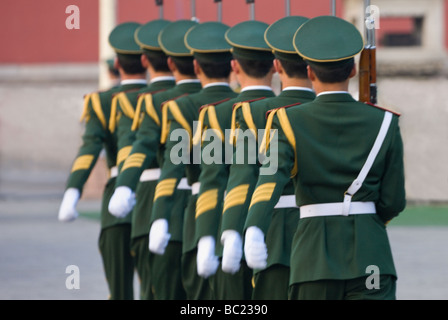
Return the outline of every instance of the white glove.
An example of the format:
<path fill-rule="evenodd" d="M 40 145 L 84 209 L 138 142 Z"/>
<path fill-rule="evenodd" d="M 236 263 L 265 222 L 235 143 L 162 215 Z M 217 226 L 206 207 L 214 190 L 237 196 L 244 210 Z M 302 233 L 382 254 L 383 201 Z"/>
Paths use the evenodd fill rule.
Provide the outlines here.
<path fill-rule="evenodd" d="M 247 264 L 250 268 L 255 269 L 262 269 L 266 268 L 268 255 L 263 232 L 259 228 L 255 226 L 250 226 L 246 231 L 244 249 L 245 256 Z"/>
<path fill-rule="evenodd" d="M 58 220 L 64 222 L 69 222 L 75 220 L 79 215 L 77 209 L 76 211 L 76 206 L 79 200 L 80 196 L 80 191 L 75 188 L 68 188 L 65 192 L 60 207 L 58 215 Z"/>
<path fill-rule="evenodd" d="M 242 240 L 240 235 L 237 231 L 233 230 L 226 230 L 222 233 L 221 240 L 223 246 L 222 269 L 224 272 L 234 274 L 240 269 L 240 264 L 242 257 L 243 253 L 242 246 Z"/>
<path fill-rule="evenodd" d="M 110 213 L 114 216 L 118 218 L 123 218 L 127 216 L 134 206 L 136 202 L 135 198 L 135 194 L 129 187 L 125 186 L 118 186 L 115 190 L 109 202 L 108 209 Z"/>
<path fill-rule="evenodd" d="M 168 232 L 168 221 L 165 219 L 156 219 L 152 224 L 149 234 L 149 250 L 156 254 L 163 255 L 166 247 L 171 236 Z"/>
<path fill-rule="evenodd" d="M 207 278 L 212 275 L 215 274 L 219 265 L 218 257 L 215 254 L 215 239 L 211 236 L 205 236 L 201 237 L 198 243 L 197 256 L 197 269 L 198 275 L 204 278 Z"/>

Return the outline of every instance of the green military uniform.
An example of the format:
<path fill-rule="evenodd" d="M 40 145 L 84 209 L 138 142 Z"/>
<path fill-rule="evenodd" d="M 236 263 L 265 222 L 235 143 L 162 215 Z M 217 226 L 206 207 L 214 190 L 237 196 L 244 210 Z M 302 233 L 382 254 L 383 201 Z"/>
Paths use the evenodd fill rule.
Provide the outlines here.
<path fill-rule="evenodd" d="M 234 114 L 233 118 L 235 122 L 232 126 L 243 131 L 250 130 L 255 133 L 252 141 L 255 148 L 251 154 L 248 149 L 248 143 L 244 143 L 244 162 L 231 164 L 227 187 L 228 195 L 235 194 L 234 199 L 241 198 L 237 205 L 232 206 L 225 213 L 223 220 L 223 229 L 231 229 L 243 234 L 244 224 L 253 191 L 259 175 L 259 169 L 261 165 L 258 161 L 254 163 L 249 162 L 250 157 L 258 155 L 258 141 L 263 135 L 263 131 L 257 131 L 266 127 L 266 113 L 271 109 L 288 105 L 298 105 L 311 101 L 316 97 L 311 88 L 293 87 L 285 87 L 278 96 L 249 103 L 243 103 L 233 110 Z M 270 226 L 266 235 L 266 243 L 269 254 L 266 269 L 262 270 L 255 270 L 253 282 L 254 288 L 252 298 L 257 299 L 287 299 L 289 284 L 289 271 L 291 243 L 299 218 L 299 210 L 291 198 L 295 194 L 292 180 L 286 184 L 281 197 L 274 209 Z M 266 41 L 273 50 L 275 57 L 284 61 L 296 62 L 302 60 L 293 47 L 292 40 L 296 30 L 308 19 L 303 17 L 295 16 L 289 16 L 275 22 L 266 29 L 265 36 Z"/>
<path fill-rule="evenodd" d="M 140 96 L 140 108 L 136 111 L 132 129 L 136 131 L 136 139 L 128 156 L 124 163 L 116 184 L 117 187 L 125 186 L 136 192 L 136 205 L 133 210 L 134 220 L 136 226 L 136 234 L 141 236 L 140 250 L 149 252 L 150 258 L 150 267 L 152 290 L 155 299 L 159 300 L 174 299 L 185 299 L 185 292 L 181 282 L 180 261 L 182 246 L 182 223 L 171 224 L 169 230 L 171 238 L 166 250 L 166 254 L 162 256 L 152 254 L 148 249 L 148 239 L 155 189 L 164 162 L 163 157 L 163 147 L 160 143 L 161 128 L 163 116 L 162 111 L 162 105 L 172 99 L 197 92 L 202 88 L 197 79 L 188 79 L 177 82 L 175 86 L 162 92 L 146 93 Z M 151 44 L 152 49 L 159 46 L 166 55 L 182 59 L 174 50 L 167 50 L 167 47 L 171 48 L 171 42 L 177 42 L 194 23 L 188 20 L 181 20 L 167 25 L 159 32 L 165 35 L 158 38 L 156 43 Z M 184 211 L 188 197 L 192 193 L 188 188 L 182 189 L 178 188 L 175 192 L 175 201 L 173 209 L 173 215 L 182 221 Z M 142 213 L 135 216 L 135 212 Z M 175 37 L 170 37 L 171 33 Z"/>
<path fill-rule="evenodd" d="M 200 92 L 171 101 L 166 104 L 166 116 L 164 120 L 161 140 L 165 145 L 165 161 L 161 176 L 155 193 L 153 212 L 153 220 L 166 219 L 170 225 L 178 223 L 183 221 L 183 252 L 182 261 L 183 283 L 186 290 L 188 299 L 211 299 L 212 297 L 208 280 L 198 277 L 196 267 L 195 217 L 197 194 L 193 188 L 183 219 L 175 220 L 173 216 L 173 192 L 182 177 L 186 175 L 188 183 L 192 187 L 197 185 L 200 171 L 200 167 L 193 154 L 188 151 L 193 139 L 194 121 L 198 120 L 200 106 L 212 104 L 216 102 L 235 97 L 236 93 L 232 90 L 227 82 L 218 82 L 214 81 L 206 84 Z M 230 47 L 223 38 L 228 26 L 217 22 L 207 22 L 196 26 L 190 29 L 185 37 L 185 44 L 191 51 L 197 61 L 210 62 L 217 62 L 228 61 L 230 70 Z M 179 147 L 179 142 L 172 136 L 181 130 L 187 134 L 183 152 L 185 162 L 179 163 L 172 158 L 174 150 Z"/>
<path fill-rule="evenodd" d="M 355 101 L 348 92 L 328 92 L 319 92 L 315 100 L 297 107 L 277 109 L 269 115 L 267 126 L 278 130 L 278 152 L 272 156 L 278 156 L 279 169 L 275 175 L 260 175 L 250 206 L 246 226 L 257 226 L 266 234 L 272 214 L 272 209 L 292 176 L 294 181 L 296 202 L 300 209 L 301 218 L 293 241 L 291 258 L 290 299 L 390 299 L 395 297 L 395 269 L 386 230 L 385 223 L 404 209 L 405 203 L 403 164 L 403 149 L 397 116 L 380 108 Z M 317 63 L 322 68 L 336 68 L 354 62 L 353 57 L 363 49 L 362 37 L 353 25 L 341 19 L 329 16 L 310 19 L 297 31 L 294 41 L 296 50 L 312 66 Z M 379 269 L 381 282 L 380 289 L 369 288 L 366 281 L 371 266 Z M 367 159 L 377 137 L 385 137 L 376 157 Z M 383 119 L 391 120 L 388 128 Z M 371 168 L 363 166 L 371 163 Z M 351 184 L 358 177 L 357 183 Z"/>
<path fill-rule="evenodd" d="M 107 165 L 110 170 L 110 177 L 104 189 L 101 210 L 101 232 L 99 240 L 99 246 L 103 261 L 103 264 L 110 293 L 110 299 L 133 299 L 133 285 L 134 265 L 130 250 L 130 234 L 131 230 L 130 217 L 125 219 L 119 219 L 111 215 L 108 210 L 108 204 L 114 188 L 117 171 L 116 165 L 117 159 L 117 135 L 109 130 L 109 122 L 111 111 L 111 103 L 114 95 L 120 92 L 142 88 L 142 84 L 130 82 L 126 83 L 109 90 L 90 94 L 86 96 L 82 118 L 86 120 L 86 127 L 83 136 L 83 143 L 73 164 L 66 188 L 82 189 L 90 174 L 102 149 L 105 148 Z M 129 54 L 141 54 L 140 48 L 133 41 L 133 34 L 139 23 L 124 23 L 116 27 L 110 34 L 109 41 L 111 45 L 117 53 L 125 51 Z"/>
<path fill-rule="evenodd" d="M 222 158 L 221 163 L 201 164 L 200 187 L 196 211 L 196 242 L 204 237 L 211 236 L 217 239 L 216 244 L 216 254 L 222 257 L 222 248 L 219 240 L 221 236 L 220 227 L 223 209 L 224 195 L 227 182 L 229 169 L 233 154 L 226 156 L 226 150 L 232 150 L 229 140 L 225 136 L 225 131 L 231 128 L 233 108 L 239 105 L 243 102 L 266 98 L 271 98 L 276 95 L 269 86 L 245 86 L 236 98 L 202 110 L 203 128 L 211 128 L 221 133 L 222 141 Z M 226 39 L 232 46 L 232 51 L 235 58 L 242 57 L 253 60 L 273 60 L 273 55 L 262 37 L 268 25 L 258 21 L 247 21 L 232 27 L 226 34 Z M 251 282 L 252 272 L 244 264 L 236 274 L 228 274 L 218 269 L 211 280 L 216 299 L 249 299 L 251 295 Z M 205 140 L 202 143 L 202 150 L 209 148 L 210 142 Z"/>
<path fill-rule="evenodd" d="M 141 108 L 145 94 L 153 94 L 164 91 L 171 88 L 175 85 L 174 77 L 151 77 L 150 82 L 144 87 L 138 90 L 123 92 L 116 95 L 112 102 L 112 107 L 113 113 L 111 114 L 110 127 L 111 132 L 117 131 L 118 141 L 118 149 L 117 168 L 118 166 L 119 175 L 125 161 L 131 152 L 133 144 L 136 138 L 136 128 L 141 120 Z M 150 275 L 150 254 L 148 248 L 148 229 L 150 211 L 152 203 L 152 197 L 155 189 L 156 179 L 145 181 L 139 184 L 135 192 L 135 196 L 138 200 L 135 207 L 132 212 L 131 247 L 131 252 L 134 257 L 137 271 L 140 282 L 140 299 L 145 300 L 152 299 L 152 295 Z M 161 30 L 171 22 L 161 19 L 149 22 L 139 27 L 135 33 L 135 40 L 147 55 L 166 57 L 158 44 L 158 35 Z M 108 209 L 115 215 L 126 215 L 122 212 L 113 212 L 113 208 Z M 157 162 L 149 168 L 154 170 L 158 168 Z M 119 186 L 119 178 L 117 178 L 116 186 Z M 113 194 L 111 201 L 117 195 Z"/>

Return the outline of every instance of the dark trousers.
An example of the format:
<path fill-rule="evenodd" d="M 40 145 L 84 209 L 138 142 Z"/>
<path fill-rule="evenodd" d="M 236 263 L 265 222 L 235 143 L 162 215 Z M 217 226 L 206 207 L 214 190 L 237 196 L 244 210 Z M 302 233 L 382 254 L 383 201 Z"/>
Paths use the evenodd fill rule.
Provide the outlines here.
<path fill-rule="evenodd" d="M 126 223 L 108 227 L 102 230 L 101 231 L 99 239 L 99 248 L 103 262 L 104 270 L 109 289 L 111 300 L 133 300 L 134 298 L 133 284 L 134 268 L 134 260 L 131 254 L 130 245 L 131 224 Z"/>

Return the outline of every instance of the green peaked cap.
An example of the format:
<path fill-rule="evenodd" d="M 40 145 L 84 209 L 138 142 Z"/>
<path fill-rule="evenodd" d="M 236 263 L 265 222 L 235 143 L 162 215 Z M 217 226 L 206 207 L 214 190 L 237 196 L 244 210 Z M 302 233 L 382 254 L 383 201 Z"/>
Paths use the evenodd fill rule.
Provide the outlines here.
<path fill-rule="evenodd" d="M 172 22 L 162 29 L 158 36 L 158 40 L 159 44 L 162 49 L 167 55 L 179 57 L 192 57 L 192 53 L 190 51 L 185 45 L 184 39 L 185 35 L 190 28 L 198 24 L 197 22 L 190 20 L 177 20 L 179 21 Z"/>
<path fill-rule="evenodd" d="M 304 23 L 310 19 L 300 16 L 289 16 L 278 20 L 269 26 L 266 30 L 264 36 L 265 40 L 268 45 L 272 50 L 275 56 L 280 59 L 288 60 L 292 61 L 303 60 L 298 54 L 295 49 L 293 43 L 294 36 L 298 28 Z"/>
<path fill-rule="evenodd" d="M 227 41 L 232 47 L 232 52 L 235 57 L 254 60 L 272 60 L 274 57 L 272 53 L 272 50 L 265 41 L 264 34 L 269 25 L 263 22 L 253 20 L 249 20 L 237 24 L 229 29 L 226 33 L 225 37 Z"/>
<path fill-rule="evenodd" d="M 220 22 L 204 22 L 189 29 L 185 37 L 185 44 L 187 48 L 189 48 L 194 57 L 207 61 L 230 61 L 232 57 L 230 44 L 225 39 L 225 34 L 230 27 Z"/>
<path fill-rule="evenodd" d="M 304 23 L 296 32 L 293 43 L 297 53 L 305 60 L 315 63 L 334 63 L 338 62 L 343 63 L 349 60 L 362 51 L 364 44 L 363 37 L 355 26 L 343 19 L 333 16 L 320 16 L 311 19 Z"/>
<path fill-rule="evenodd" d="M 135 40 L 134 35 L 137 28 L 141 26 L 141 24 L 134 22 L 126 22 L 116 26 L 112 31 L 109 36 L 109 43 L 115 52 L 122 54 L 141 54 L 142 50 Z"/>
<path fill-rule="evenodd" d="M 142 48 L 147 50 L 151 50 L 160 51 L 162 50 L 158 42 L 158 38 L 159 34 L 163 28 L 170 24 L 170 21 L 162 19 L 157 19 L 159 20 L 154 20 L 147 23 L 143 25 L 136 29 L 134 36 L 136 41 L 140 46 Z"/>

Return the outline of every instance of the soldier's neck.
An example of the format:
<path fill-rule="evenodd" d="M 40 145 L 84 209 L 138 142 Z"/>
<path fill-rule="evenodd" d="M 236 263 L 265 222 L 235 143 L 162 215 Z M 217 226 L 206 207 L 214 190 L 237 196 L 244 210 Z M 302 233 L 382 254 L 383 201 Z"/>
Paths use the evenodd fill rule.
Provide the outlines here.
<path fill-rule="evenodd" d="M 294 78 L 284 77 L 286 78 L 281 78 L 282 87 L 284 88 L 289 87 L 299 87 L 312 88 L 312 84 L 310 80 L 308 79 L 304 79 Z"/>
<path fill-rule="evenodd" d="M 132 74 L 121 73 L 120 76 L 121 81 L 126 80 L 135 80 L 146 79 L 146 73 L 136 74 Z"/>
<path fill-rule="evenodd" d="M 348 81 L 333 83 L 323 83 L 319 81 L 314 81 L 312 82 L 314 90 L 315 90 L 316 94 L 318 94 L 322 92 L 331 91 L 348 91 L 349 87 L 349 81 L 347 80 Z"/>
<path fill-rule="evenodd" d="M 268 76 L 261 78 L 254 78 L 247 76 L 242 76 L 238 77 L 238 80 L 242 88 L 250 86 L 271 86 L 272 84 L 272 75 L 270 72 L 269 76 Z"/>

